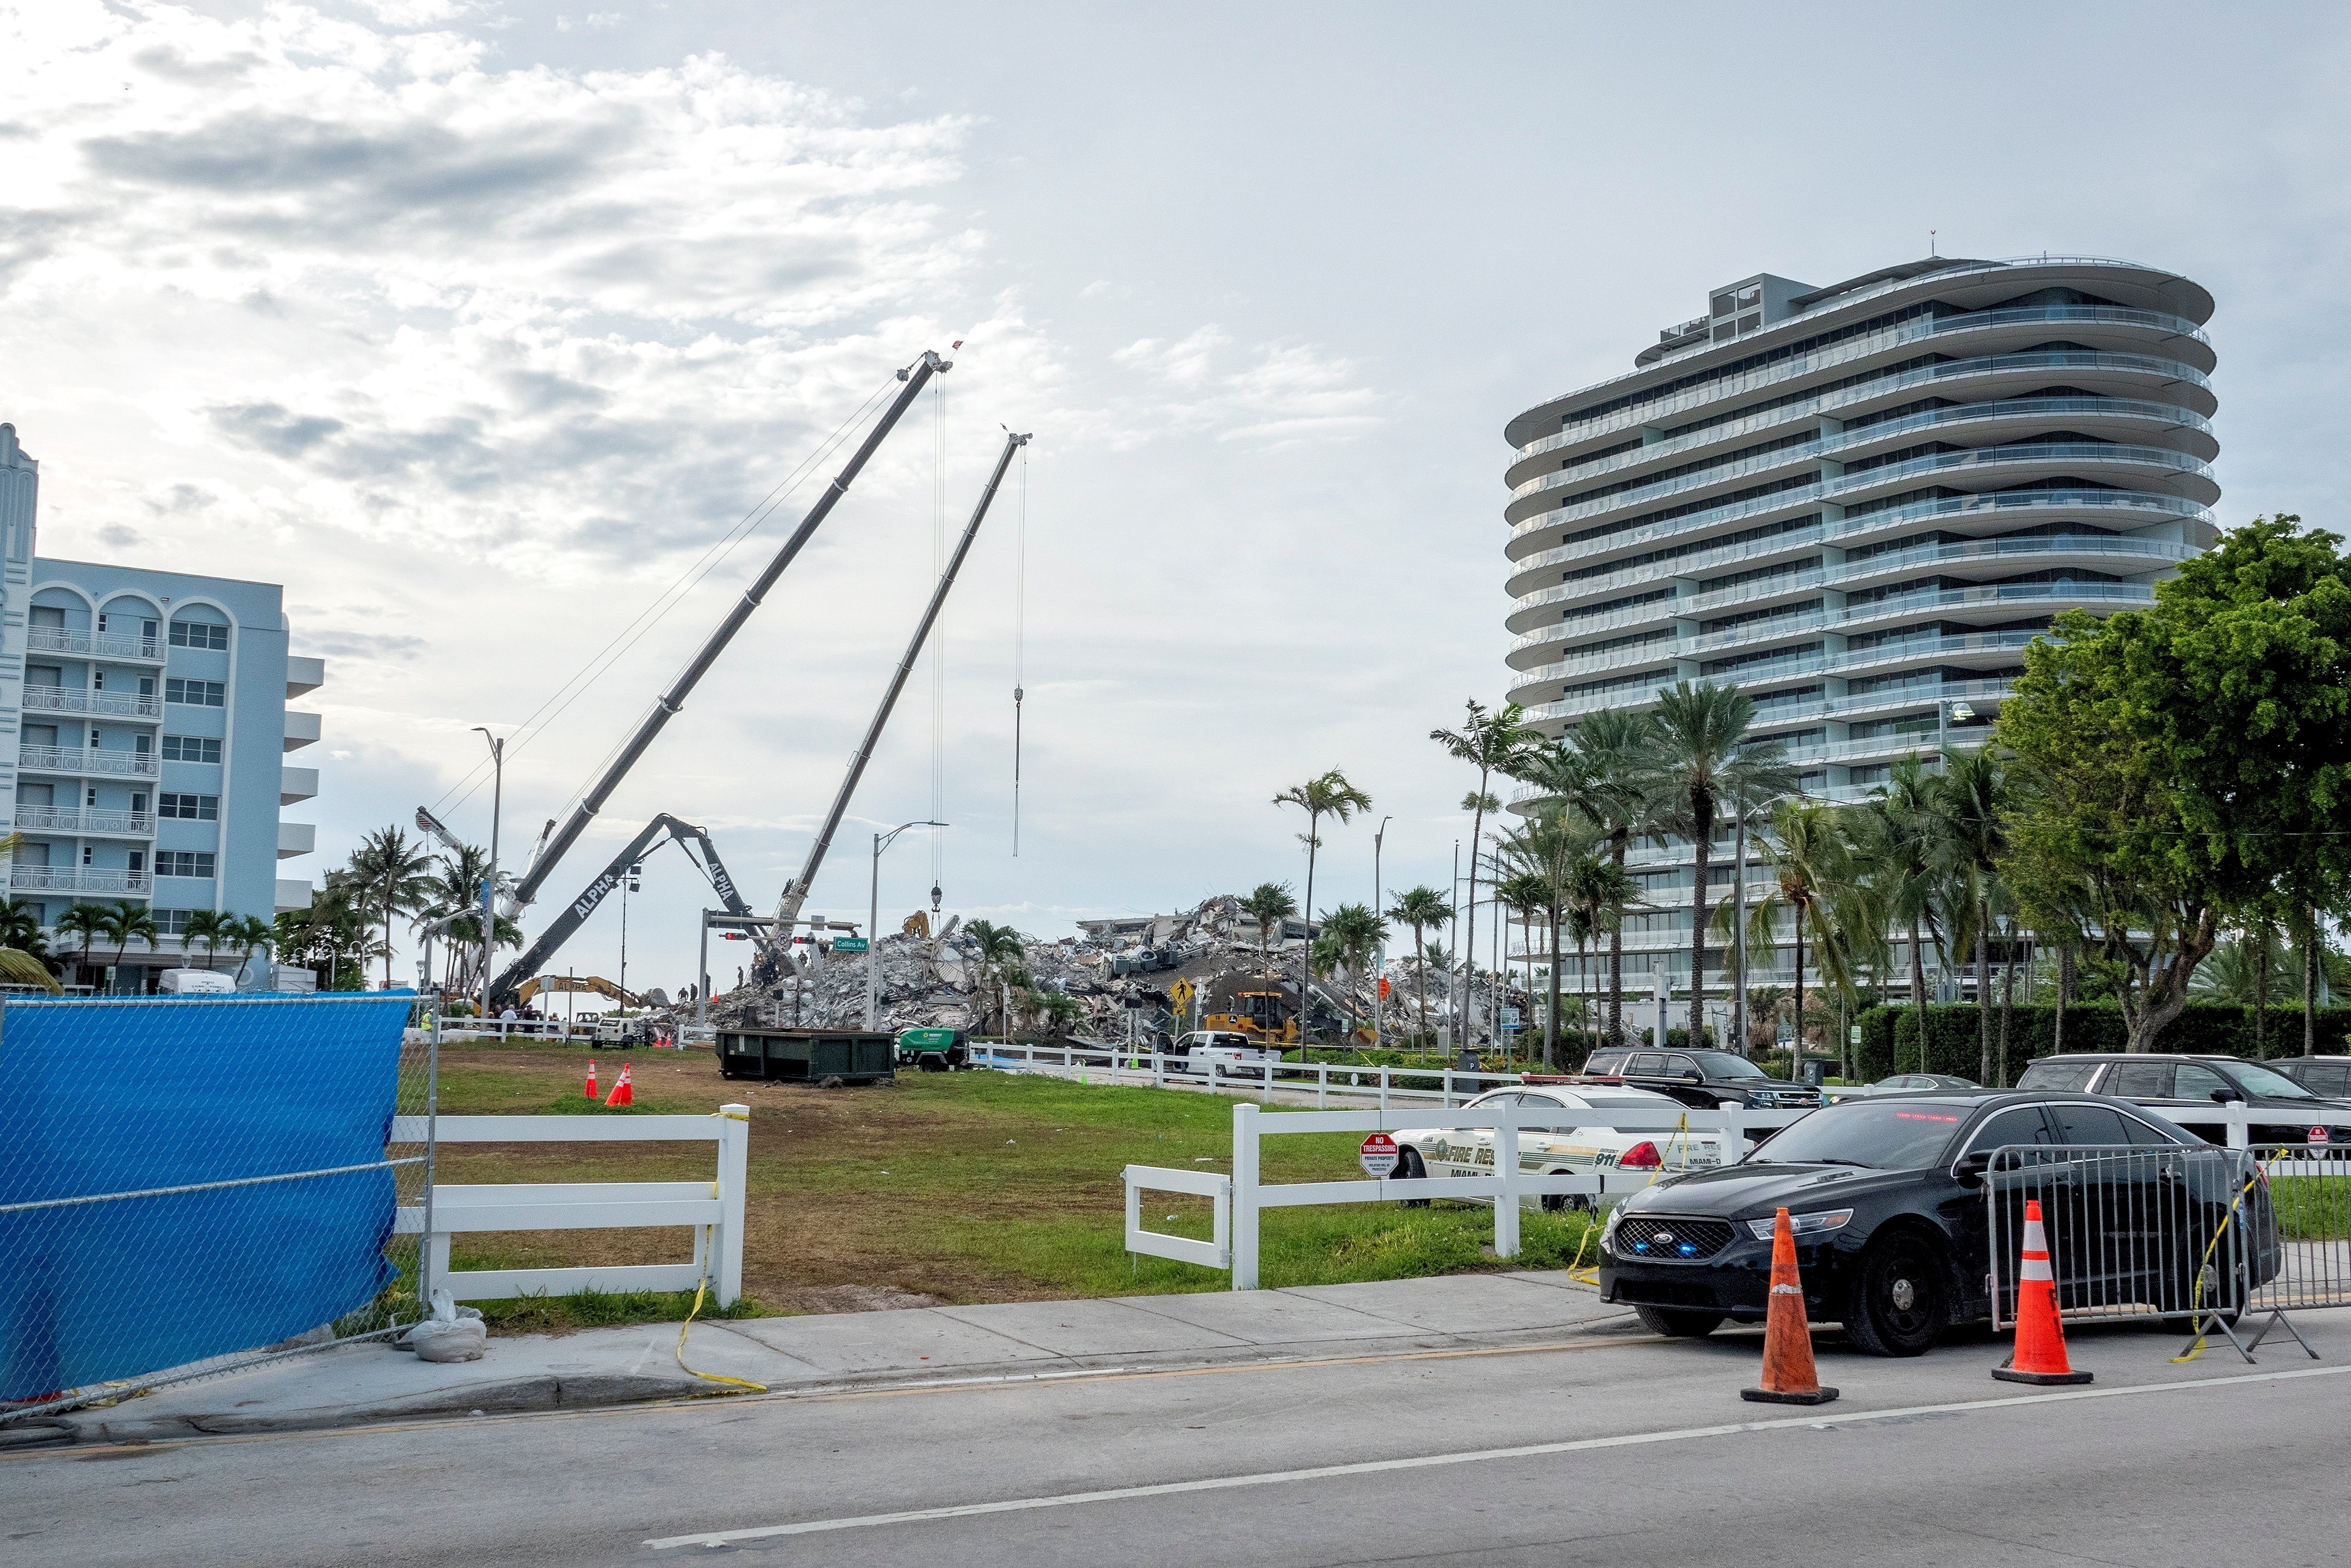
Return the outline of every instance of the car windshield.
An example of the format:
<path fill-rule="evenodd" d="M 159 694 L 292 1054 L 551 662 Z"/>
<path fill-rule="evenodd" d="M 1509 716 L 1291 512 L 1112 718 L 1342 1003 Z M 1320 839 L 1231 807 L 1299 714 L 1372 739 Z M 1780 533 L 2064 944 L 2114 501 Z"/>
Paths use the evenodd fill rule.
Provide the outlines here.
<path fill-rule="evenodd" d="M 1699 1051 L 1691 1053 L 1709 1076 L 1718 1079 L 1765 1078 L 1770 1076 L 1750 1061 L 1727 1051 Z"/>
<path fill-rule="evenodd" d="M 1880 1169 L 1919 1169 L 1937 1165 L 1971 1108 L 1966 1104 L 1912 1100 L 1896 1103 L 1846 1102 L 1816 1110 L 1765 1141 L 1749 1158 L 1748 1163 L 1821 1163 L 1854 1165 Z"/>
<path fill-rule="evenodd" d="M 2248 1093 L 2276 1098 L 2294 1100 L 2313 1100 L 2319 1098 L 2305 1088 L 2280 1073 L 2262 1066 L 2232 1062 L 2228 1064 L 2227 1071 Z"/>

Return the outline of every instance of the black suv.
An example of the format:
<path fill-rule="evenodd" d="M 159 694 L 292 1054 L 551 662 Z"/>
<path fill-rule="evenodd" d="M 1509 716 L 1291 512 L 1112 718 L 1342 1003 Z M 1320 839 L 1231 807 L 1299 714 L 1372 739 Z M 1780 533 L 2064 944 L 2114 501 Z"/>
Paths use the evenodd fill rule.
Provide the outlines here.
<path fill-rule="evenodd" d="M 2351 1056 L 2287 1057 L 2264 1065 L 2315 1094 L 2325 1097 L 2341 1098 L 2351 1094 Z"/>
<path fill-rule="evenodd" d="M 2017 1089 L 2100 1093 L 2158 1111 L 2215 1145 L 2227 1142 L 2225 1123 L 2196 1120 L 2196 1113 L 2212 1105 L 2242 1101 L 2251 1111 L 2277 1116 L 2248 1127 L 2253 1145 L 2335 1142 L 2335 1133 L 2302 1116 L 2302 1112 L 2344 1110 L 2346 1102 L 2325 1099 L 2273 1069 L 2237 1058 L 2218 1055 L 2084 1053 L 2042 1058 L 2030 1062 L 2018 1081 Z"/>
<path fill-rule="evenodd" d="M 1790 1211 L 1808 1317 L 1842 1322 L 1854 1345 L 1870 1354 L 1913 1355 L 1925 1352 L 1947 1328 L 1990 1313 L 1991 1206 L 2001 1207 L 2003 1236 L 2019 1235 L 2022 1200 L 2054 1181 L 2112 1182 L 2119 1167 L 2130 1190 L 2116 1212 L 2163 1222 L 2173 1246 L 2099 1249 L 2060 1221 L 2053 1249 L 2057 1288 L 2066 1304 L 2095 1299 L 2142 1302 L 2165 1318 L 2192 1313 L 2210 1242 L 2235 1212 L 2243 1215 L 2247 1288 L 2274 1279 L 2283 1260 L 2267 1185 L 2247 1186 L 2245 1155 L 2204 1145 L 2153 1113 L 2089 1095 L 1975 1090 L 1876 1096 L 1834 1103 L 1779 1131 L 1740 1165 L 1664 1178 L 1615 1206 L 1599 1240 L 1602 1299 L 1630 1305 L 1652 1331 L 1679 1337 L 1708 1334 L 1726 1319 L 1760 1322 L 1768 1310 L 1775 1210 Z M 2147 1157 L 2101 1168 L 2082 1163 L 2120 1146 Z"/>
<path fill-rule="evenodd" d="M 1728 1103 L 1771 1109 L 1809 1109 L 1822 1106 L 1824 1098 L 1819 1087 L 1771 1078 L 1752 1061 L 1731 1051 L 1708 1049 L 1663 1050 L 1610 1047 L 1594 1051 L 1584 1067 L 1583 1078 L 1608 1082 L 1619 1082 L 1661 1092 L 1694 1108 L 1713 1109 Z"/>

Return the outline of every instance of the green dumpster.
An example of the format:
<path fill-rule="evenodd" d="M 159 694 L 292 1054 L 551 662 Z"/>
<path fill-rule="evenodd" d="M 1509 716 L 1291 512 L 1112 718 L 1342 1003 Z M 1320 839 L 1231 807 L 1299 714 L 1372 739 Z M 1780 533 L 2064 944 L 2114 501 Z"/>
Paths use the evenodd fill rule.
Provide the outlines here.
<path fill-rule="evenodd" d="M 853 1030 L 721 1029 L 716 1037 L 717 1053 L 723 1077 L 812 1083 L 836 1080 L 844 1084 L 868 1083 L 893 1079 L 893 1040 L 889 1033 Z"/>

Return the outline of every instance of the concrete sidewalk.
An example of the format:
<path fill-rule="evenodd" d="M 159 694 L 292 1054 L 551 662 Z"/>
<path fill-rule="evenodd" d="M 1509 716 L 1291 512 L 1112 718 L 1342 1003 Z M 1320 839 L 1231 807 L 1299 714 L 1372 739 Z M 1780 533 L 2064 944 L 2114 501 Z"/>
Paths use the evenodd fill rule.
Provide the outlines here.
<path fill-rule="evenodd" d="M 778 1393 L 935 1379 L 1038 1377 L 1127 1368 L 1146 1369 L 1532 1343 L 1634 1322 L 1563 1271 L 1480 1274 L 1293 1289 L 963 1306 L 696 1322 L 689 1333 L 684 1361 L 696 1371 L 760 1383 Z M 573 1407 L 742 1393 L 681 1371 L 675 1354 L 679 1330 L 674 1323 L 493 1339 L 481 1362 L 436 1365 L 377 1343 L 343 1346 L 54 1418 L 84 1443 L 340 1427 L 403 1419 Z"/>

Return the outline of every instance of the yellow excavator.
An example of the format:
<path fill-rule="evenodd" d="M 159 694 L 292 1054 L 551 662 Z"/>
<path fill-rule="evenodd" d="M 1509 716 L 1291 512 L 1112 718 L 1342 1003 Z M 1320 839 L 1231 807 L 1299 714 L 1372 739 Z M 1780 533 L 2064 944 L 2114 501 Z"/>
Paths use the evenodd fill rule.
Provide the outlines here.
<path fill-rule="evenodd" d="M 646 1005 L 643 998 L 623 989 L 614 982 L 601 977 L 540 976 L 523 981 L 517 990 L 518 1000 L 527 1007 L 536 995 L 545 992 L 594 993 L 612 999 L 624 1009 L 641 1009 Z"/>
<path fill-rule="evenodd" d="M 1232 1011 L 1206 1015 L 1201 1025 L 1205 1030 L 1243 1032 L 1258 1043 L 1296 1047 L 1300 1040 L 1299 1027 L 1289 998 L 1278 991 L 1237 992 Z"/>

